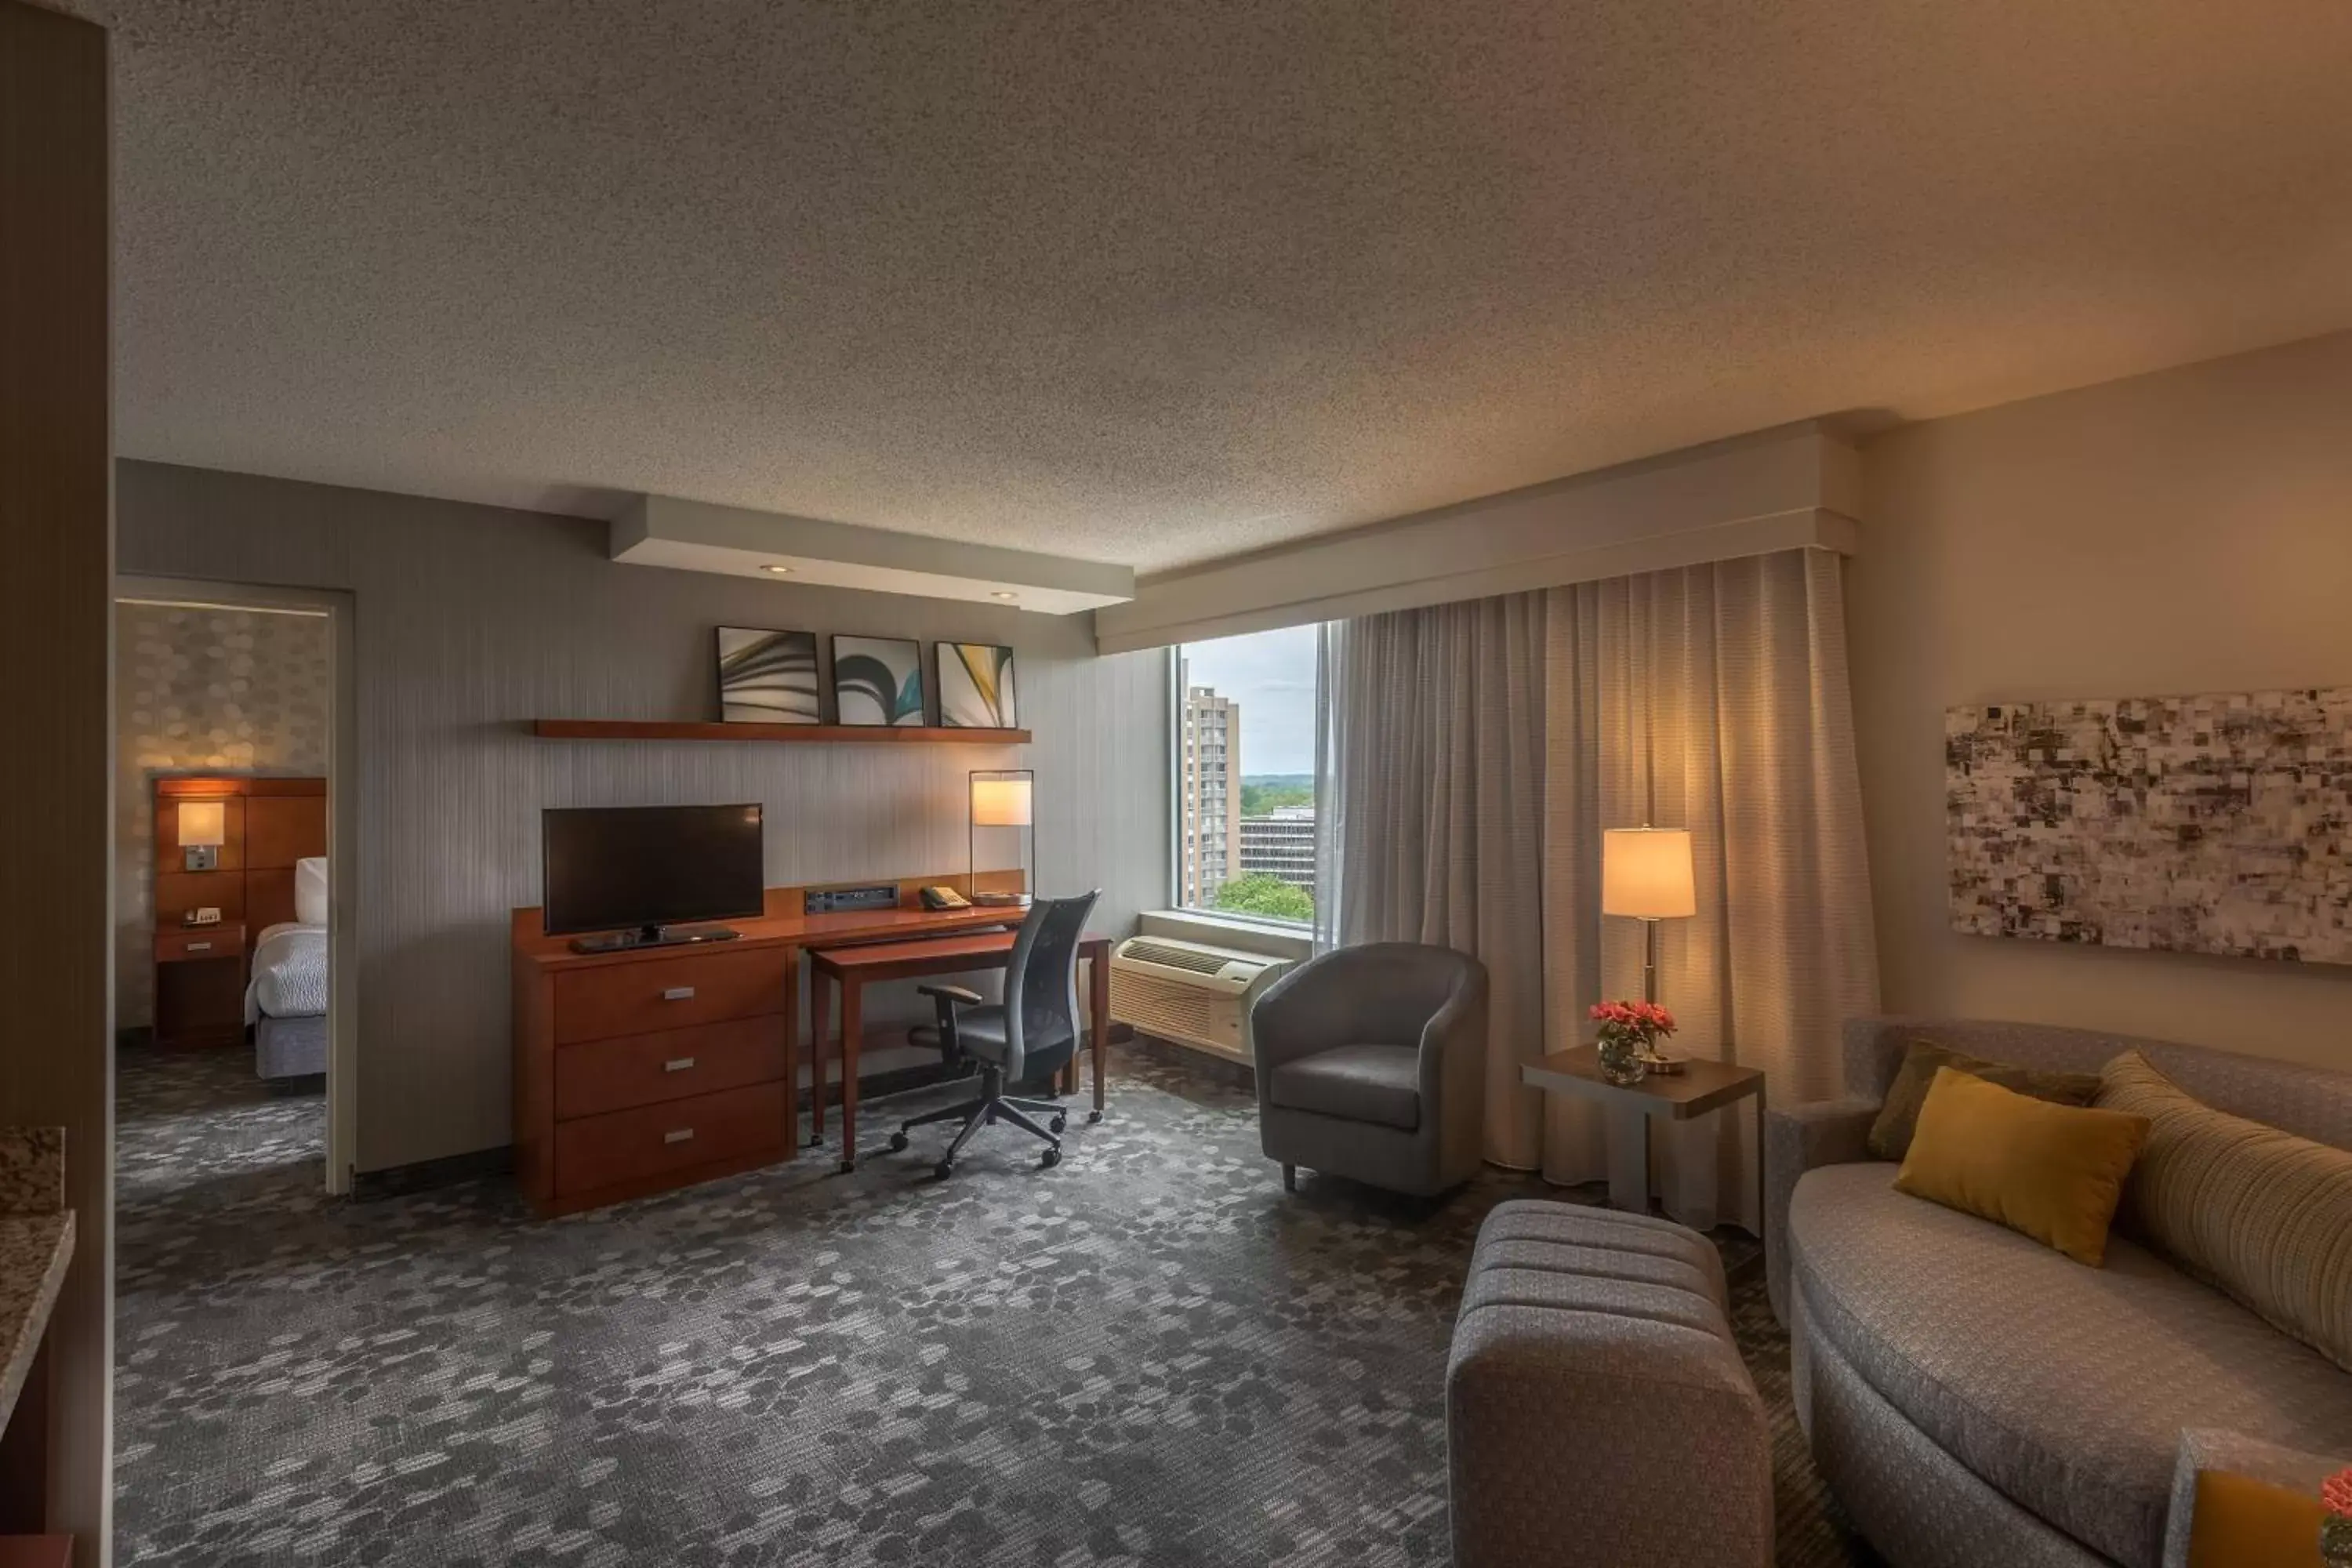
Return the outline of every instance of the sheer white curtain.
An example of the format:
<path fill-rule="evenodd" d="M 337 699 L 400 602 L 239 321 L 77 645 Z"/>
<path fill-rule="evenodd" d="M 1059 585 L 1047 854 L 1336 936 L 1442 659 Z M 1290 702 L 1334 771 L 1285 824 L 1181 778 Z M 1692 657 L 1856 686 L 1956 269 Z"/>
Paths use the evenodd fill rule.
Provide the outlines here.
<path fill-rule="evenodd" d="M 1542 921 L 1545 598 L 1530 593 L 1364 617 L 1325 627 L 1318 798 L 1318 937 L 1322 945 L 1409 940 L 1454 947 L 1483 960 L 1490 977 L 1486 1152 L 1495 1162 L 1530 1169 L 1538 1163 L 1538 1102 L 1518 1084 L 1517 1063 L 1544 1050 Z"/>
<path fill-rule="evenodd" d="M 1598 915 L 1601 831 L 1647 823 L 1692 830 L 1699 898 L 1696 918 L 1660 922 L 1659 995 L 1682 1023 L 1678 1048 L 1764 1068 L 1773 1100 L 1788 1104 L 1838 1093 L 1841 1021 L 1876 1008 L 1877 972 L 1846 665 L 1840 558 L 1823 551 L 1797 551 L 1553 590 L 1549 606 L 1548 733 L 1544 855 L 1552 918 L 1545 940 L 1552 1049 L 1589 1039 L 1583 1012 L 1595 999 L 1641 994 L 1641 926 Z M 1654 1172 L 1669 1213 L 1702 1229 L 1724 1219 L 1755 1226 L 1753 1118 L 1743 1110 L 1690 1122 L 1656 1140 Z M 1556 1110 L 1548 1122 L 1544 1170 L 1557 1181 L 1597 1178 L 1606 1161 L 1593 1118 Z"/>

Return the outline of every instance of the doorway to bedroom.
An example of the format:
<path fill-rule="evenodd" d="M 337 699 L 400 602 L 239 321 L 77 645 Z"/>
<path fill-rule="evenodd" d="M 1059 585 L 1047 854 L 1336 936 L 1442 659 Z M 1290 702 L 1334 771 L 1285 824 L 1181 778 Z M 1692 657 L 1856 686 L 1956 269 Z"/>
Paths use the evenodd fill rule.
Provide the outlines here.
<path fill-rule="evenodd" d="M 352 1148 L 350 1064 L 356 1009 L 348 897 L 350 698 L 349 596 L 323 592 L 121 578 L 116 595 L 116 1178 L 120 1223 L 133 1226 L 143 1210 L 167 1226 L 191 1205 L 238 1205 L 275 1189 L 347 1193 Z"/>

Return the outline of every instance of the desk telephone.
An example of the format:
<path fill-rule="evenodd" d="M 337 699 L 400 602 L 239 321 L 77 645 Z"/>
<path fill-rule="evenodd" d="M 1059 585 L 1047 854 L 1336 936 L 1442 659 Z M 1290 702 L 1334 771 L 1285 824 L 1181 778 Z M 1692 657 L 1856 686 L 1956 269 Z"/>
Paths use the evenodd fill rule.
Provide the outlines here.
<path fill-rule="evenodd" d="M 215 907 L 201 907 L 187 911 L 184 917 L 184 924 L 190 926 L 203 926 L 221 923 L 222 918 L 220 910 Z"/>
<path fill-rule="evenodd" d="M 968 900 L 946 884 L 922 887 L 918 897 L 926 909 L 937 911 L 967 910 L 971 907 Z"/>

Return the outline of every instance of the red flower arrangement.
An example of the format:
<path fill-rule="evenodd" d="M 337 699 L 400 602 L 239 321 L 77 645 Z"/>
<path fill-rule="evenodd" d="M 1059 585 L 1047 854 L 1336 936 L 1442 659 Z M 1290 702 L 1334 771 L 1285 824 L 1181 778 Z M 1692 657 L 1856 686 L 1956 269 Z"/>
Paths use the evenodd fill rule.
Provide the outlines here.
<path fill-rule="evenodd" d="M 2328 1476 L 2320 1488 L 2320 1500 L 2329 1514 L 2323 1523 L 2319 1542 L 2322 1560 L 2330 1568 L 2352 1568 L 2352 1466 Z"/>
<path fill-rule="evenodd" d="M 1590 1017 L 1602 1025 L 1602 1034 L 1608 1034 L 1613 1028 L 1621 1032 L 1636 1035 L 1645 1043 L 1674 1034 L 1677 1026 L 1672 1012 L 1662 1005 L 1644 1001 L 1621 1001 L 1597 1004 L 1590 1009 Z"/>
<path fill-rule="evenodd" d="M 1661 1005 L 1644 1001 L 1603 1002 L 1590 1008 L 1590 1017 L 1598 1023 L 1601 1073 L 1609 1081 L 1620 1084 L 1639 1083 L 1651 1070 L 1655 1041 L 1675 1032 L 1677 1026 L 1671 1012 Z"/>

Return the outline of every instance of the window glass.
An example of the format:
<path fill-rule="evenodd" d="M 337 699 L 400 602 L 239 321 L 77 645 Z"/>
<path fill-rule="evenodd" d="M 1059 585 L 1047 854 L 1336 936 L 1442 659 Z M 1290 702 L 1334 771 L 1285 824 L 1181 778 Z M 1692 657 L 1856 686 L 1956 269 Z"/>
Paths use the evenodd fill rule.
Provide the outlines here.
<path fill-rule="evenodd" d="M 1316 626 L 1307 626 L 1183 645 L 1178 653 L 1177 901 L 1181 907 L 1299 924 L 1310 923 L 1314 914 L 1315 761 L 1318 707 Z"/>

